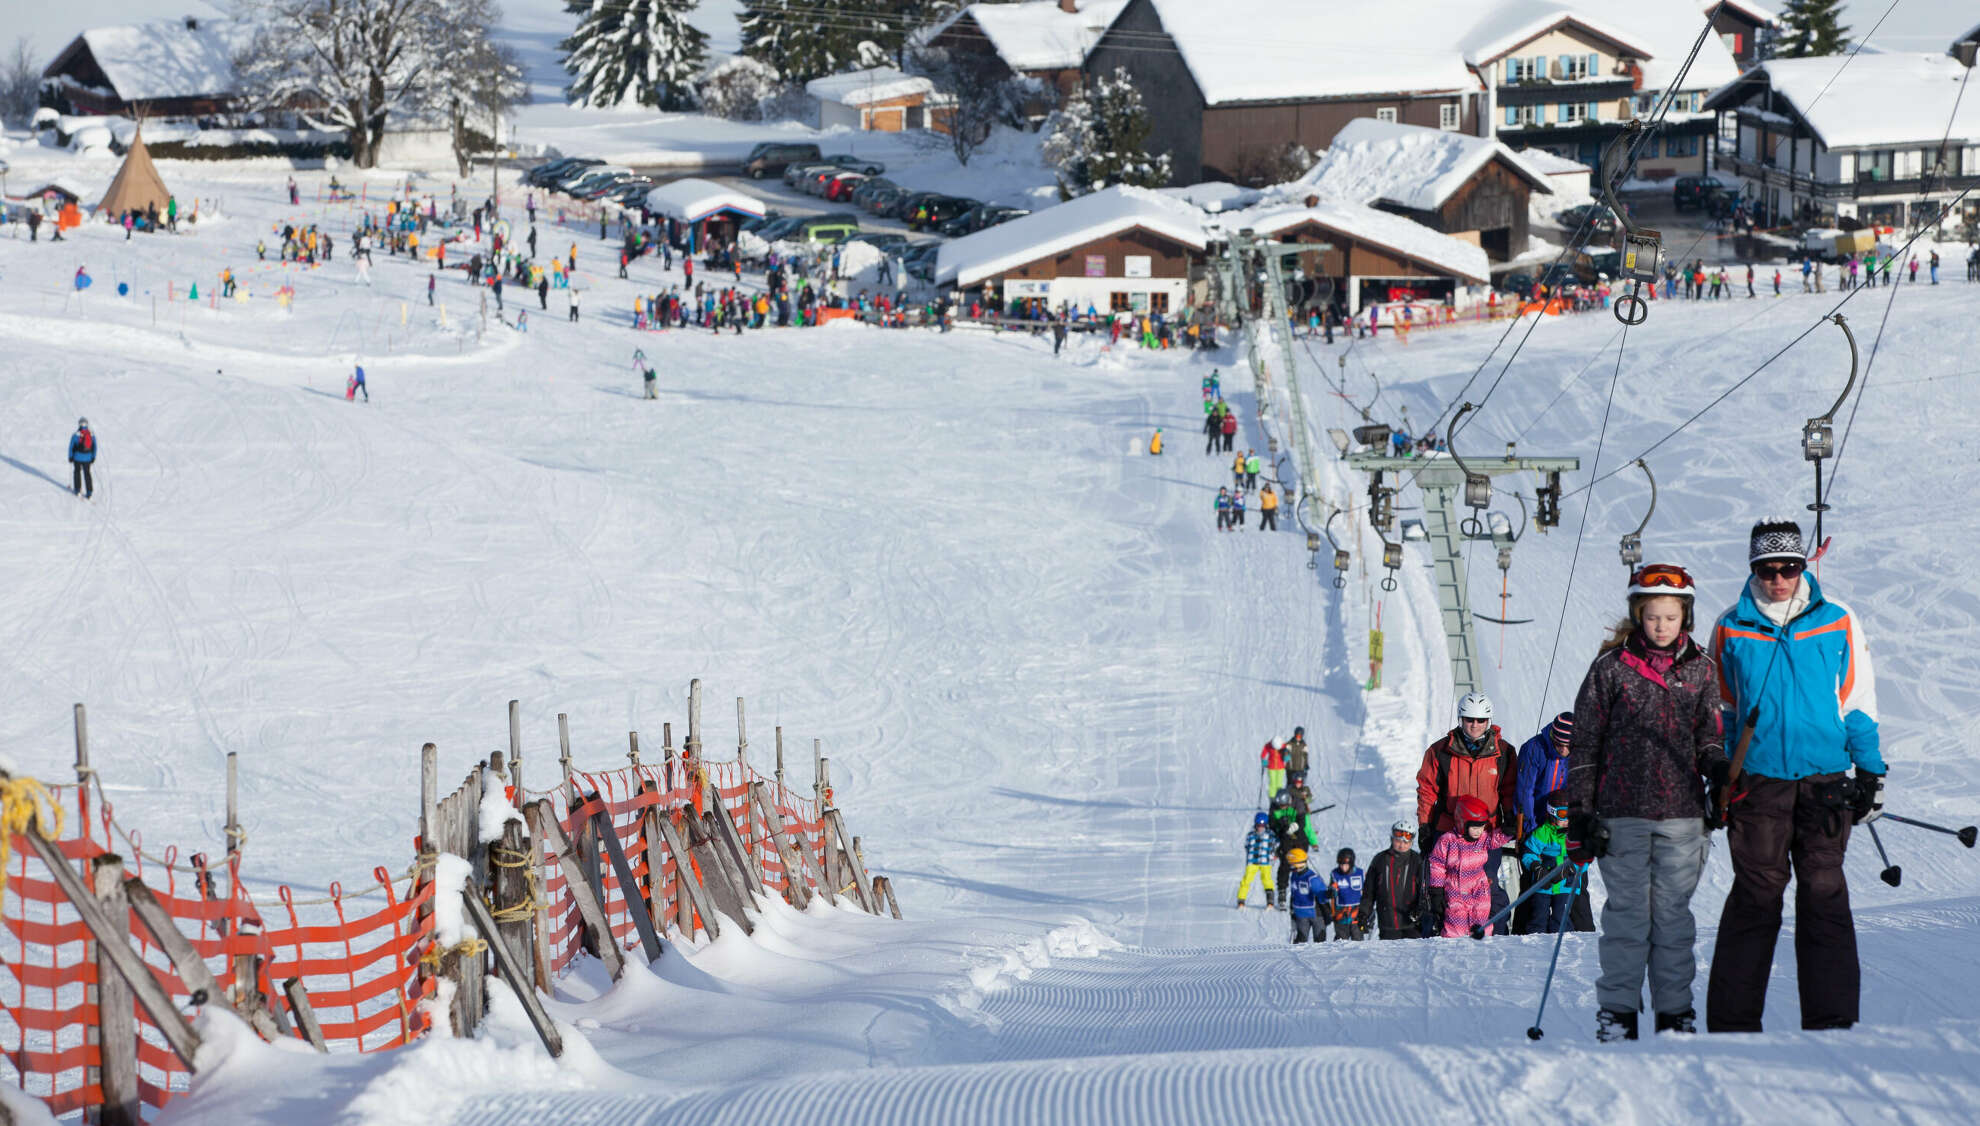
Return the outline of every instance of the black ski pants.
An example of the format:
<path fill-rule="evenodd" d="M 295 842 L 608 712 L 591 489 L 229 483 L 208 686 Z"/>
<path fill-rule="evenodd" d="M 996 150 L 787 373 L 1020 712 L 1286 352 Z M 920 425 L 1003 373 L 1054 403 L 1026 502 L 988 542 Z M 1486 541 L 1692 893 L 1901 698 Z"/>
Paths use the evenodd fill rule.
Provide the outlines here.
<path fill-rule="evenodd" d="M 1235 432 L 1222 433 L 1222 452 L 1232 452 Z"/>
<path fill-rule="evenodd" d="M 1324 924 L 1316 917 L 1293 916 L 1291 920 L 1292 924 L 1292 943 L 1297 944 L 1325 942 Z"/>
<path fill-rule="evenodd" d="M 1276 509 L 1261 509 L 1260 531 L 1277 531 L 1276 518 Z"/>
<path fill-rule="evenodd" d="M 1784 894 L 1791 873 L 1796 881 L 1795 948 L 1803 1029 L 1846 1028 L 1859 1016 L 1860 967 L 1843 861 L 1852 822 L 1847 805 L 1849 782 L 1843 774 L 1827 774 L 1792 781 L 1748 774 L 1742 781 L 1746 793 L 1733 804 L 1727 834 L 1735 878 L 1722 912 L 1709 981 L 1706 1024 L 1711 1032 L 1761 1032 L 1766 990 L 1781 926 Z"/>
<path fill-rule="evenodd" d="M 73 462 L 72 483 L 72 491 L 88 496 L 93 495 L 92 462 Z"/>
<path fill-rule="evenodd" d="M 1215 452 L 1219 441 L 1219 433 L 1214 429 L 1209 432 L 1206 444 L 1206 454 L 1211 454 Z"/>

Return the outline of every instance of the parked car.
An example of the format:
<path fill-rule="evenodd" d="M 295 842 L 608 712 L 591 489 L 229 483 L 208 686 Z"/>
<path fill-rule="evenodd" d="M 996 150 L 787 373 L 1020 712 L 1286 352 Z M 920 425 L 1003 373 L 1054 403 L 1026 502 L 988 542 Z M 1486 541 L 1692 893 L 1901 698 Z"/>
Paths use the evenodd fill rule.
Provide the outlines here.
<path fill-rule="evenodd" d="M 760 233 L 762 229 L 785 217 L 776 209 L 767 209 L 762 216 L 749 219 L 740 224 L 739 230 Z"/>
<path fill-rule="evenodd" d="M 979 204 L 967 211 L 936 226 L 937 231 L 945 236 L 956 237 L 973 233 L 1021 215 L 1030 214 L 1027 210 L 992 204 Z"/>
<path fill-rule="evenodd" d="M 856 216 L 840 214 L 812 215 L 801 219 L 795 231 L 785 237 L 818 243 L 836 244 L 860 233 L 859 222 Z"/>
<path fill-rule="evenodd" d="M 778 219 L 757 229 L 754 233 L 767 242 L 773 242 L 790 239 L 797 237 L 795 233 L 807 217 L 795 216 Z"/>
<path fill-rule="evenodd" d="M 1714 194 L 1731 194 L 1731 189 L 1723 182 L 1711 176 L 1679 176 L 1675 182 L 1673 189 L 1673 204 L 1679 211 L 1689 207 L 1701 207 L 1706 205 Z"/>
<path fill-rule="evenodd" d="M 583 167 L 593 167 L 603 165 L 604 160 L 582 157 L 566 157 L 543 164 L 529 170 L 524 177 L 525 182 L 534 186 L 547 186 L 559 177 Z"/>
<path fill-rule="evenodd" d="M 960 197 L 936 196 L 917 205 L 913 212 L 906 216 L 907 225 L 913 230 L 932 230 L 942 223 L 960 216 L 977 205 L 978 201 Z"/>
<path fill-rule="evenodd" d="M 909 193 L 896 201 L 880 214 L 905 220 L 911 217 L 926 202 L 933 199 L 942 198 L 942 193 L 922 191 Z"/>
<path fill-rule="evenodd" d="M 553 184 L 553 189 L 568 195 L 575 195 L 578 191 L 594 186 L 598 183 L 633 175 L 631 169 L 623 167 L 608 166 L 604 167 L 580 169 L 578 172 L 561 177 Z"/>
<path fill-rule="evenodd" d="M 866 243 L 874 246 L 884 254 L 895 255 L 903 254 L 912 245 L 907 237 L 897 232 L 863 232 L 846 240 L 849 243 Z"/>
<path fill-rule="evenodd" d="M 632 180 L 621 183 L 613 187 L 604 197 L 621 207 L 636 208 L 642 205 L 648 193 L 657 185 L 649 179 L 642 177 L 637 177 Z"/>
<path fill-rule="evenodd" d="M 593 184 L 581 192 L 573 193 L 576 198 L 588 200 L 599 200 L 617 192 L 624 187 L 643 184 L 650 189 L 654 185 L 650 179 L 633 175 L 615 176 Z"/>
<path fill-rule="evenodd" d="M 1592 220 L 1594 232 L 1598 234 L 1613 234 L 1618 225 L 1615 215 L 1604 205 L 1599 203 L 1590 203 L 1562 210 L 1555 218 L 1568 231 L 1577 231 L 1584 223 Z"/>
<path fill-rule="evenodd" d="M 821 161 L 815 160 L 794 161 L 785 166 L 781 176 L 786 184 L 794 187 L 798 186 L 802 177 L 820 168 L 829 167 Z"/>
<path fill-rule="evenodd" d="M 846 169 L 859 171 L 868 175 L 879 175 L 885 171 L 885 165 L 879 161 L 843 153 L 827 155 L 822 159 Z"/>
<path fill-rule="evenodd" d="M 864 180 L 854 188 L 852 202 L 861 207 L 869 207 L 869 202 L 875 194 L 883 190 L 899 187 L 894 182 L 883 177 L 873 176 Z"/>
<path fill-rule="evenodd" d="M 832 177 L 827 181 L 824 197 L 829 200 L 850 202 L 853 190 L 869 177 L 862 173 L 847 171 Z"/>
<path fill-rule="evenodd" d="M 823 198 L 827 188 L 833 179 L 840 175 L 846 174 L 844 170 L 834 165 L 821 165 L 810 169 L 801 177 L 798 185 L 801 190 L 810 195 Z"/>
<path fill-rule="evenodd" d="M 809 143 L 764 142 L 756 145 L 745 159 L 743 171 L 752 178 L 760 180 L 770 173 L 782 173 L 793 162 L 820 160 L 820 151 L 817 145 Z"/>
<path fill-rule="evenodd" d="M 877 189 L 869 193 L 860 205 L 867 211 L 877 216 L 889 215 L 889 209 L 895 207 L 911 193 L 904 188 L 895 185 Z"/>

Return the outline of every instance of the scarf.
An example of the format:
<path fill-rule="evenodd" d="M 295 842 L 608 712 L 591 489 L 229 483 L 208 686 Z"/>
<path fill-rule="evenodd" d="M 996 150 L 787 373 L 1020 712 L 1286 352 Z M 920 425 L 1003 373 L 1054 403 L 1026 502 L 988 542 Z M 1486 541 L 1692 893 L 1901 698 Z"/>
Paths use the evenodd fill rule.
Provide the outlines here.
<path fill-rule="evenodd" d="M 1799 578 L 1794 594 L 1781 602 L 1770 602 L 1765 599 L 1757 579 L 1749 579 L 1749 590 L 1758 609 L 1777 626 L 1784 627 L 1808 608 L 1810 600 L 1810 592 L 1807 578 L 1805 574 Z"/>

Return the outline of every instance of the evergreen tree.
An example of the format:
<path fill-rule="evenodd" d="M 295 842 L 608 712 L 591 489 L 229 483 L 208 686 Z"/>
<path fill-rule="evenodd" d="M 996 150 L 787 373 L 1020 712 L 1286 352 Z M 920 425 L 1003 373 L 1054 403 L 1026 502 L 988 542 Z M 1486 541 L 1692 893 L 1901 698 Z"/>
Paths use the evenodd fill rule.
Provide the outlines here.
<path fill-rule="evenodd" d="M 1842 0 L 1788 0 L 1781 14 L 1782 26 L 1778 55 L 1795 58 L 1841 54 L 1851 45 L 1846 33 L 1851 29 L 1840 25 Z"/>
<path fill-rule="evenodd" d="M 573 104 L 608 107 L 631 103 L 665 109 L 687 108 L 693 105 L 693 88 L 706 54 L 706 35 L 685 20 L 695 0 L 580 0 L 568 6 L 584 15 L 576 31 L 559 45 L 565 56 L 565 69 L 574 79 L 565 92 Z"/>
<path fill-rule="evenodd" d="M 847 0 L 747 0 L 739 19 L 742 53 L 779 71 L 786 80 L 798 85 L 847 68 L 857 60 L 862 24 L 846 15 Z"/>
<path fill-rule="evenodd" d="M 1045 125 L 1041 151 L 1045 161 L 1056 169 L 1062 197 L 1069 198 L 1121 184 L 1155 188 L 1169 182 L 1172 158 L 1166 153 L 1155 155 L 1148 153 L 1148 140 L 1153 128 L 1149 113 L 1127 70 L 1120 66 L 1111 76 L 1102 75 L 1089 90 L 1078 91 Z"/>

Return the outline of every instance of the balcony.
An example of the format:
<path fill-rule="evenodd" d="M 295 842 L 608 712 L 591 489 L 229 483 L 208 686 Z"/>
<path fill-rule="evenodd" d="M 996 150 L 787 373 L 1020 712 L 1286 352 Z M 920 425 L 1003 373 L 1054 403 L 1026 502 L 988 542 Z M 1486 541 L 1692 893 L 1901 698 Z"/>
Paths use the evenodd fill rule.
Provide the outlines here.
<path fill-rule="evenodd" d="M 1589 80 L 1559 81 L 1545 79 L 1525 81 L 1517 84 L 1501 84 L 1496 88 L 1495 97 L 1500 106 L 1522 106 L 1566 102 L 1613 101 L 1624 98 L 1633 98 L 1636 92 L 1633 81 L 1626 77 L 1618 78 L 1607 76 Z"/>
<path fill-rule="evenodd" d="M 1947 196 L 1967 188 L 1980 188 L 1980 173 L 1928 178 L 1880 179 L 1867 174 L 1851 182 L 1839 182 L 1820 180 L 1805 172 L 1791 172 L 1771 163 L 1756 161 L 1746 157 L 1722 153 L 1718 158 L 1718 166 L 1764 185 L 1785 188 L 1792 192 L 1826 200 L 1841 200 L 1890 197 L 1919 198 L 1928 194 Z"/>

